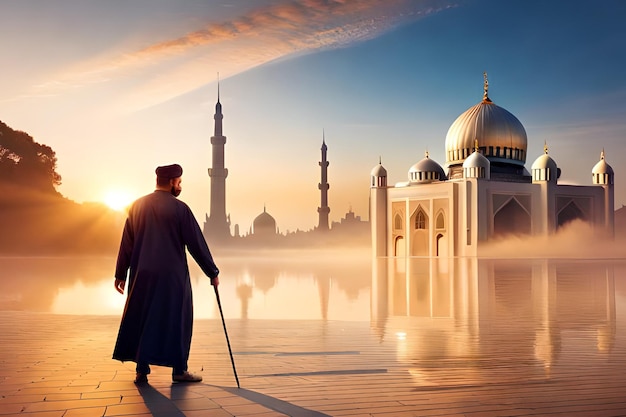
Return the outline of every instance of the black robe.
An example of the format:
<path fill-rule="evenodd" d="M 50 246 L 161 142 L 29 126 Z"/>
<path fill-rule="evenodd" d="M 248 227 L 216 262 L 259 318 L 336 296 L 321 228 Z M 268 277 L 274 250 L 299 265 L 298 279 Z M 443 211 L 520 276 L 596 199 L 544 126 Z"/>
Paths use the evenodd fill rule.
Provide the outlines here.
<path fill-rule="evenodd" d="M 217 277 L 219 273 L 199 226 L 189 207 L 168 192 L 158 190 L 135 201 L 131 207 L 125 224 L 116 265 L 115 278 L 125 280 L 129 269 L 128 295 L 114 351 L 113 358 L 122 361 L 132 361 L 186 369 L 192 334 L 193 315 L 192 292 L 186 253 L 186 248 L 206 275 L 212 278 Z"/>

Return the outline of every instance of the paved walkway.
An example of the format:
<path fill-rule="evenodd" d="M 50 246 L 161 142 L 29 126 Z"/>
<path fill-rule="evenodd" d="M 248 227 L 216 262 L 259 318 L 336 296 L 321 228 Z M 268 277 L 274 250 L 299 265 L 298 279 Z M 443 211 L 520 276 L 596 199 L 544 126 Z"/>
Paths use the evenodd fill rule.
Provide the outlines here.
<path fill-rule="evenodd" d="M 204 382 L 197 384 L 171 384 L 169 368 L 154 367 L 148 386 L 134 386 L 134 364 L 110 360 L 118 323 L 117 317 L 67 316 L 29 313 L 1 312 L 0 317 L 0 415 L 61 417 L 100 416 L 290 416 L 620 416 L 626 415 L 626 352 L 624 338 L 619 330 L 613 333 L 610 349 L 597 349 L 594 343 L 602 343 L 604 335 L 590 332 L 559 336 L 559 340 L 545 345 L 539 338 L 529 343 L 542 347 L 531 354 L 515 340 L 490 338 L 491 348 L 468 352 L 451 352 L 465 346 L 467 342 L 440 336 L 435 325 L 427 338 L 422 332 L 418 339 L 394 330 L 394 322 L 387 322 L 383 330 L 367 322 L 278 321 L 232 320 L 227 323 L 241 385 L 237 389 L 220 321 L 197 320 L 189 368 L 204 375 Z M 442 350 L 439 355 L 423 347 L 429 345 Z"/>

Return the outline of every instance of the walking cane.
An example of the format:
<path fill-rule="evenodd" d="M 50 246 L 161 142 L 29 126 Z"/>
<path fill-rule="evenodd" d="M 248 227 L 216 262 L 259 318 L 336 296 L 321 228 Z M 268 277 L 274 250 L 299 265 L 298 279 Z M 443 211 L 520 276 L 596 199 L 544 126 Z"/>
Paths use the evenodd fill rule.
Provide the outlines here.
<path fill-rule="evenodd" d="M 214 289 L 219 309 L 222 322 L 227 343 L 231 362 L 238 389 L 240 386 L 236 370 L 232 352 L 226 328 L 224 317 L 222 310 L 219 294 L 217 286 L 214 286 Z"/>

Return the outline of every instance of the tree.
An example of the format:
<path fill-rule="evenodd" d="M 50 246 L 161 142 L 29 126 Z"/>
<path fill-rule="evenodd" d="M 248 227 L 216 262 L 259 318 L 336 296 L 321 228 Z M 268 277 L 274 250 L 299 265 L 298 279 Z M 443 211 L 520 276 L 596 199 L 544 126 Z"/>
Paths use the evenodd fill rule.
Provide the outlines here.
<path fill-rule="evenodd" d="M 61 176 L 56 172 L 57 162 L 56 154 L 51 147 L 35 142 L 31 136 L 24 132 L 14 130 L 0 120 L 0 182 L 35 189 L 39 191 L 56 193 L 55 187 L 61 184 Z"/>

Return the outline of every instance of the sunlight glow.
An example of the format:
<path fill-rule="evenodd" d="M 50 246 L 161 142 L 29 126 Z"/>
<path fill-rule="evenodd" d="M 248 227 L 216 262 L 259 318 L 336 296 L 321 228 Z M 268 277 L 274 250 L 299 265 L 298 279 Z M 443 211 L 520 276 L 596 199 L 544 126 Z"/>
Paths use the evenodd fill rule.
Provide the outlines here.
<path fill-rule="evenodd" d="M 109 190 L 105 195 L 103 200 L 105 204 L 114 210 L 118 211 L 122 211 L 129 206 L 133 199 L 130 193 L 122 190 Z"/>

